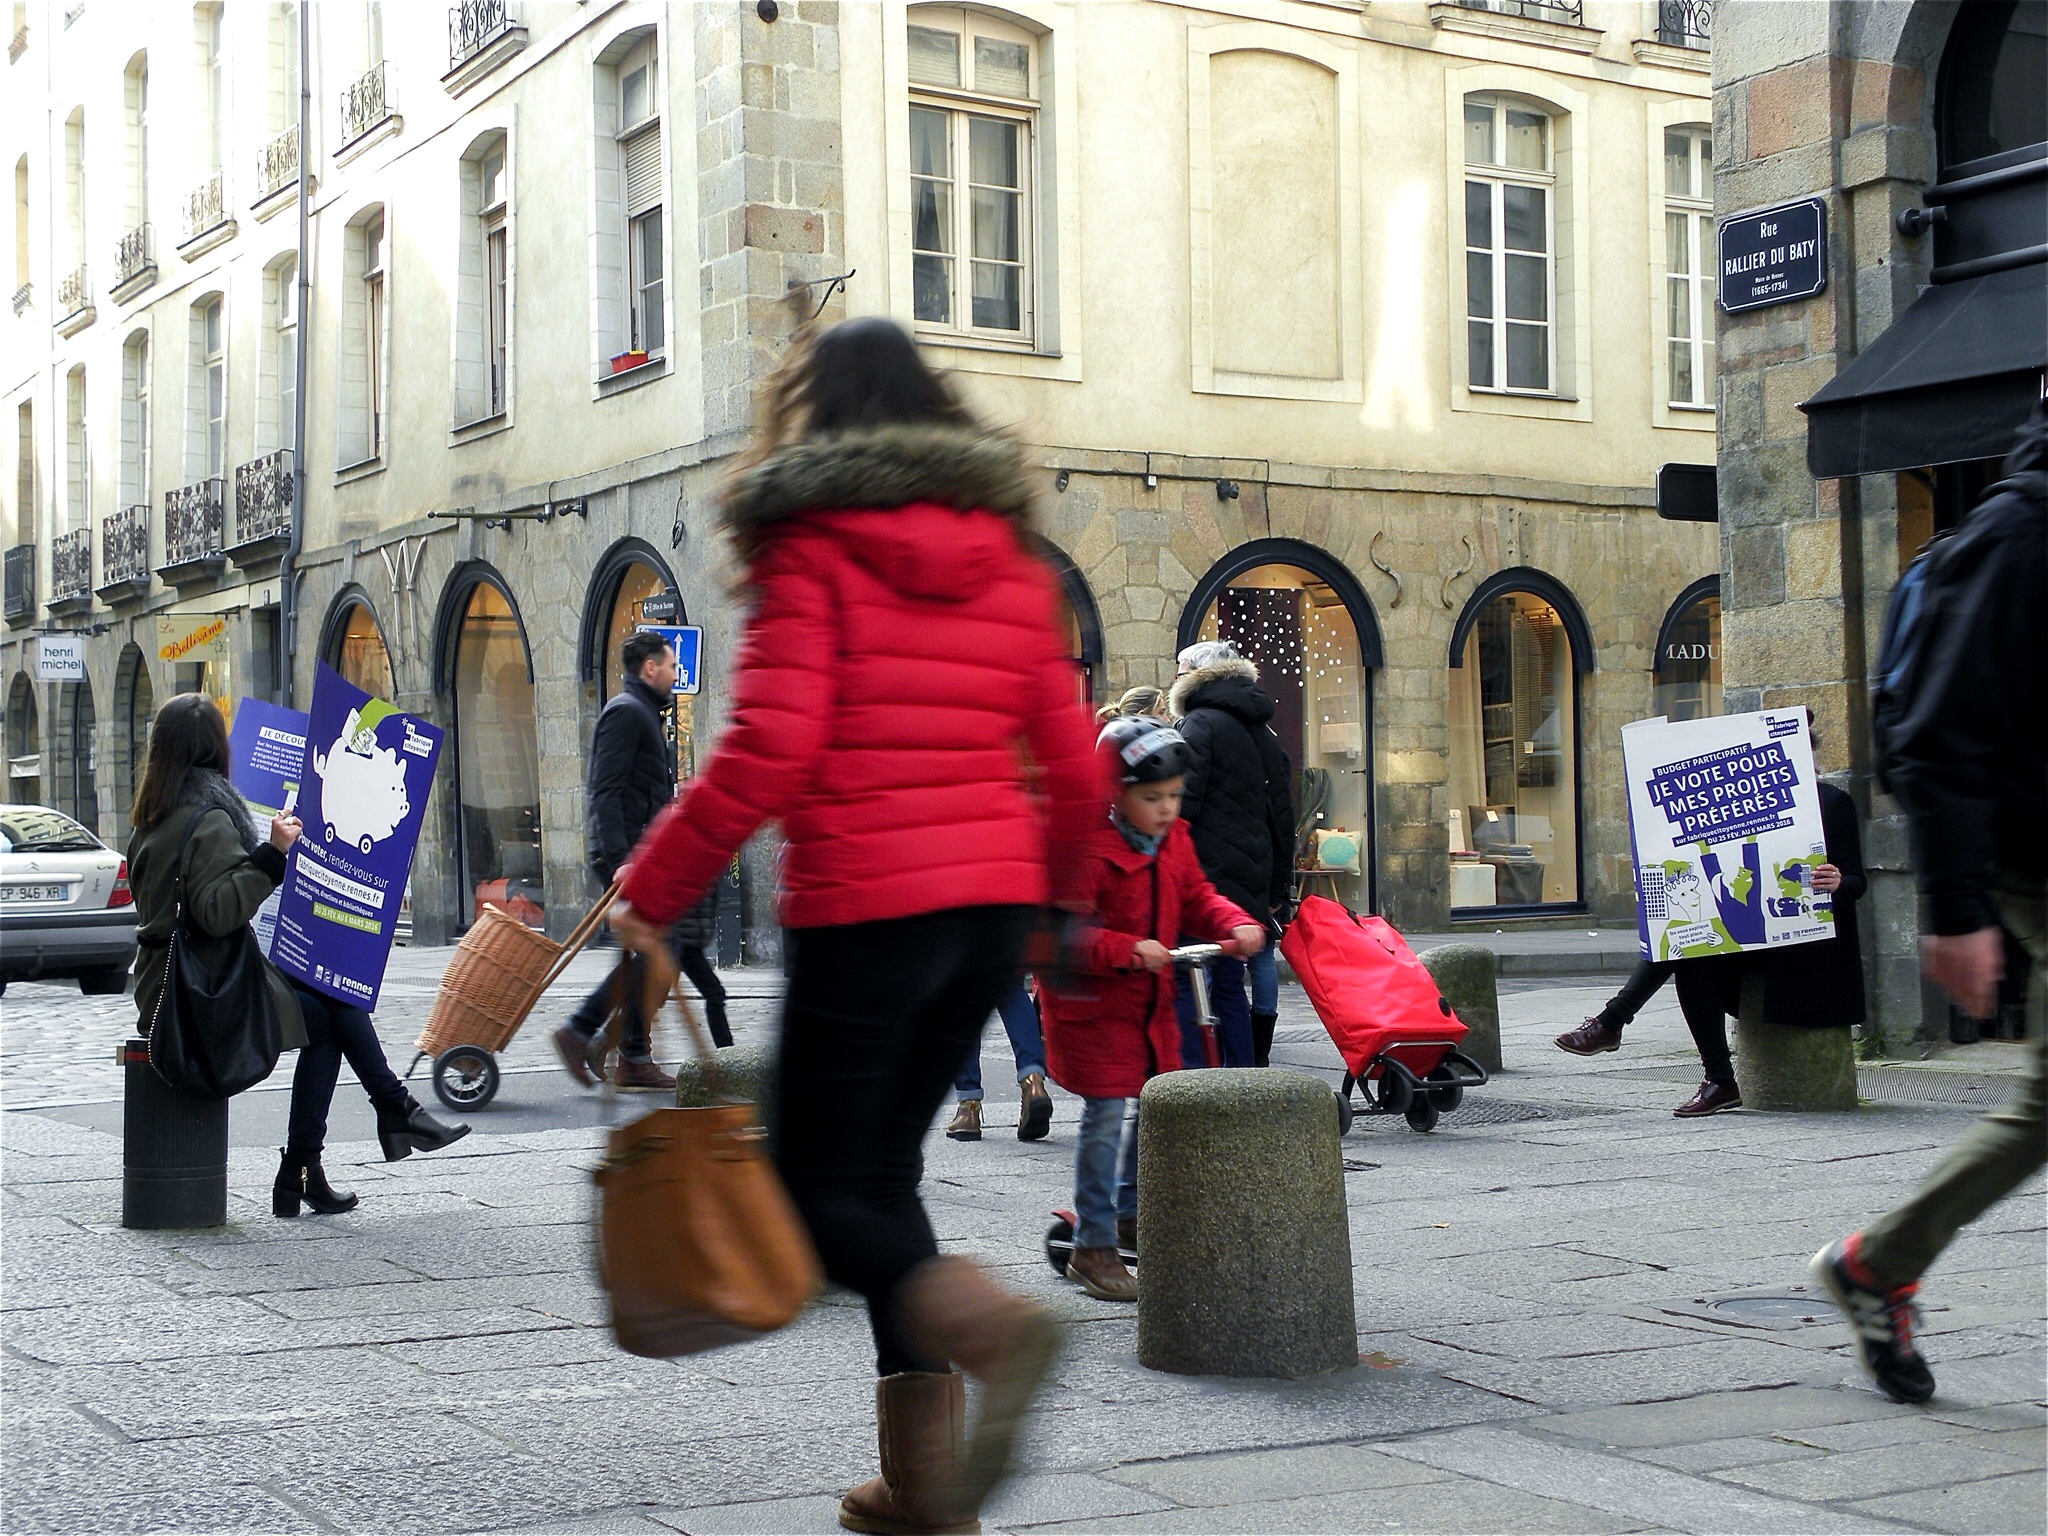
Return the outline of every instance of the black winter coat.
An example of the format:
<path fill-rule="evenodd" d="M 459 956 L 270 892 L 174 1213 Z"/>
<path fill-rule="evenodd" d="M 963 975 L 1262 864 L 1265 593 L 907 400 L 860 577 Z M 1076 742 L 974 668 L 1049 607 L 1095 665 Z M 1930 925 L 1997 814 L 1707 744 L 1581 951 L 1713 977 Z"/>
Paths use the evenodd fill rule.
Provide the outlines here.
<path fill-rule="evenodd" d="M 1909 706 L 1893 734 L 1888 782 L 1908 813 L 1912 859 L 1931 932 L 1950 936 L 1977 931 L 1999 921 L 1990 896 L 1993 865 L 2036 885 L 2048 874 L 2048 407 L 2037 406 L 2005 466 L 2007 479 L 1995 486 L 1931 557 L 1925 639 Z"/>
<path fill-rule="evenodd" d="M 1203 872 L 1221 895 L 1261 920 L 1271 911 L 1285 918 L 1291 911 L 1295 834 L 1291 767 L 1271 724 L 1275 705 L 1258 684 L 1255 666 L 1239 658 L 1196 669 L 1174 683 L 1169 702 L 1190 754 L 1181 816 L 1188 822 Z"/>
<path fill-rule="evenodd" d="M 606 703 L 596 726 L 590 754 L 586 787 L 587 855 L 591 868 L 607 886 L 627 859 L 654 815 L 675 796 L 673 760 L 663 730 L 661 716 L 669 702 L 637 678 L 628 678 L 620 693 Z"/>

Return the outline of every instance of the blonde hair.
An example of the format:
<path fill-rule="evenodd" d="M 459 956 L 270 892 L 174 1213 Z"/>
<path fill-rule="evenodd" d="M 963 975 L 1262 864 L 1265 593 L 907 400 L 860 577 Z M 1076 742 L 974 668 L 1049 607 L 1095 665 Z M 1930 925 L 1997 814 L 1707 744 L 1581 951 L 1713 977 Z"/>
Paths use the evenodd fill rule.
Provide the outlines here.
<path fill-rule="evenodd" d="M 1156 716 L 1166 702 L 1165 690 L 1149 685 L 1141 685 L 1129 689 L 1114 702 L 1099 707 L 1095 716 L 1097 722 L 1105 724 L 1114 719 L 1125 716 Z"/>

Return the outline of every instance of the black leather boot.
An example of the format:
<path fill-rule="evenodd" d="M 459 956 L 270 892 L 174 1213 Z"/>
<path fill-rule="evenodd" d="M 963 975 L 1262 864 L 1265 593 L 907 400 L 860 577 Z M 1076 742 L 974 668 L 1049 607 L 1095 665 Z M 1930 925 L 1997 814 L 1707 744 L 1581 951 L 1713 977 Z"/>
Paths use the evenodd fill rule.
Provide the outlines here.
<path fill-rule="evenodd" d="M 466 1124 L 453 1124 L 436 1119 L 406 1092 L 402 1098 L 376 1103 L 379 1141 L 386 1161 L 400 1160 L 414 1152 L 438 1150 L 469 1134 L 471 1127 Z"/>
<path fill-rule="evenodd" d="M 1270 1055 L 1277 1023 L 1277 1013 L 1252 1010 L 1250 1016 L 1253 1051 L 1253 1065 L 1257 1067 L 1270 1067 Z"/>
<path fill-rule="evenodd" d="M 360 1203 L 353 1192 L 336 1190 L 328 1183 L 318 1153 L 302 1154 L 281 1148 L 281 1165 L 273 1187 L 273 1215 L 280 1218 L 293 1218 L 299 1214 L 302 1202 L 316 1214 L 339 1214 L 353 1209 Z"/>

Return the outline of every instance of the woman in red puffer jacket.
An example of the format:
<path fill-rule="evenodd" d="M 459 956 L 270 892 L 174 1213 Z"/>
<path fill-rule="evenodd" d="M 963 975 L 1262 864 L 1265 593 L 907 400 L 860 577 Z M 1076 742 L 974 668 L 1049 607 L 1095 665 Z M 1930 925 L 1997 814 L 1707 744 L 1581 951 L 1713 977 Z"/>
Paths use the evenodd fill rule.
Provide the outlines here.
<path fill-rule="evenodd" d="M 1033 494 L 1015 446 L 972 421 L 893 321 L 861 318 L 827 330 L 797 349 L 773 384 L 760 442 L 725 491 L 724 512 L 752 605 L 726 727 L 705 770 L 650 827 L 633 857 L 614 925 L 627 945 L 648 953 L 761 824 L 779 820 L 785 840 L 780 915 L 794 950 L 780 1039 L 778 1162 L 830 1277 L 867 1298 L 877 1348 L 883 1474 L 845 1496 L 840 1521 L 853 1530 L 918 1532 L 966 1527 L 1005 1467 L 1016 1423 L 1052 1359 L 1051 1321 L 961 1258 L 941 1258 L 918 1194 L 924 1136 L 996 1004 L 1018 981 L 1026 938 L 1048 903 L 1083 906 L 1081 851 L 1108 796 L 1059 622 L 1054 575 L 1030 550 Z M 964 1452 L 964 1391 L 955 1363 L 984 1382 L 982 1413 Z"/>

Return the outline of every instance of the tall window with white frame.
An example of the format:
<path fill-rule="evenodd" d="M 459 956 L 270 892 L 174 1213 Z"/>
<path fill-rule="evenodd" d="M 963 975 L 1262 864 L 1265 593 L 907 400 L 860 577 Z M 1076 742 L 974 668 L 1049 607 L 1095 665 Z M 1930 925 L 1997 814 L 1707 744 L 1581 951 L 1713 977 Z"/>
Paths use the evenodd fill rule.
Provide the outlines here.
<path fill-rule="evenodd" d="M 1553 393 L 1555 370 L 1555 122 L 1541 107 L 1500 95 L 1468 96 L 1464 102 L 1466 267 L 1469 388 L 1481 391 L 1534 394 Z"/>
<path fill-rule="evenodd" d="M 508 265 L 508 189 L 506 146 L 503 139 L 485 153 L 479 167 L 480 197 L 479 229 L 482 261 L 484 341 L 487 388 L 487 415 L 500 416 L 507 410 L 507 367 L 509 350 Z"/>
<path fill-rule="evenodd" d="M 141 505 L 151 500 L 150 459 L 150 353 L 149 332 L 137 330 L 124 345 L 119 509 Z"/>
<path fill-rule="evenodd" d="M 193 351 L 192 392 L 188 408 L 190 464 L 188 468 L 193 480 L 224 478 L 226 451 L 225 437 L 227 368 L 225 353 L 226 338 L 222 297 L 215 295 L 199 302 L 192 309 L 191 336 Z"/>
<path fill-rule="evenodd" d="M 1668 350 L 1668 401 L 1673 407 L 1710 409 L 1714 406 L 1714 293 L 1715 257 L 1711 139 L 1705 125 L 1667 129 L 1664 135 L 1666 282 L 1666 323 Z"/>
<path fill-rule="evenodd" d="M 28 301 L 26 295 L 31 286 L 30 169 L 28 157 L 24 155 L 17 160 L 14 177 L 15 290 L 18 296 L 17 313 Z"/>
<path fill-rule="evenodd" d="M 72 532 L 89 526 L 90 508 L 90 470 L 88 454 L 86 371 L 82 364 L 71 369 L 66 378 L 66 503 L 64 532 Z"/>
<path fill-rule="evenodd" d="M 921 331 L 1028 344 L 1032 340 L 1035 304 L 1033 284 L 1034 176 L 1039 68 L 1031 35 L 971 11 L 922 7 L 910 11 L 907 40 L 911 96 L 909 107 L 913 315 Z"/>
<path fill-rule="evenodd" d="M 148 68 L 146 54 L 138 54 L 130 64 L 124 78 L 124 87 L 128 144 L 126 228 L 132 231 L 148 221 Z"/>
<path fill-rule="evenodd" d="M 618 141 L 626 224 L 626 271 L 629 350 L 658 355 L 665 345 L 665 274 L 663 220 L 660 60 L 652 36 L 634 47 L 618 65 Z"/>
<path fill-rule="evenodd" d="M 218 175 L 223 168 L 224 118 L 226 103 L 222 46 L 222 4 L 201 4 L 195 11 L 195 27 L 200 69 L 206 157 L 205 170 L 208 175 Z"/>
<path fill-rule="evenodd" d="M 365 423 L 367 430 L 368 459 L 380 456 L 383 450 L 385 318 L 386 300 L 386 225 L 381 215 L 365 227 L 363 233 L 363 301 L 361 309 L 364 324 L 363 353 L 366 365 L 365 386 Z"/>
<path fill-rule="evenodd" d="M 273 364 L 275 372 L 278 409 L 276 441 L 283 446 L 296 451 L 297 409 L 297 341 L 299 296 L 297 257 L 289 257 L 278 265 L 275 278 L 276 288 Z"/>
<path fill-rule="evenodd" d="M 36 542 L 35 530 L 37 518 L 36 471 L 36 441 L 33 403 L 23 400 L 17 407 L 17 462 L 14 543 L 29 546 Z"/>

